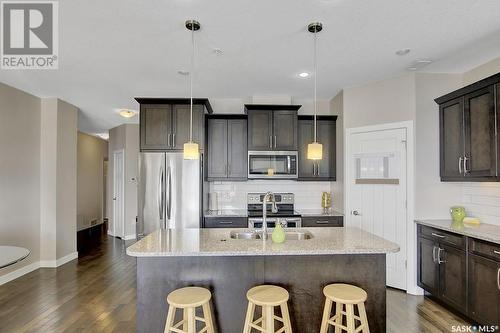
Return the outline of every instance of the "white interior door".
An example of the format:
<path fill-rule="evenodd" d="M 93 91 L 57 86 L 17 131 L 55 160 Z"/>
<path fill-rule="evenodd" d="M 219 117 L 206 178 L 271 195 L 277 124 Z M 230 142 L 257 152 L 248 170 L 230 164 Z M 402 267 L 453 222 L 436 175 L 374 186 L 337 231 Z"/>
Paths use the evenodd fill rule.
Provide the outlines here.
<path fill-rule="evenodd" d="M 114 186 L 113 199 L 113 236 L 118 237 L 124 238 L 125 234 L 124 221 L 124 181 L 125 177 L 124 172 L 124 150 L 118 150 L 113 153 L 114 160 L 113 161 L 113 182 Z"/>
<path fill-rule="evenodd" d="M 351 133 L 349 139 L 349 179 L 348 222 L 349 226 L 355 226 L 396 243 L 400 246 L 400 251 L 395 254 L 388 254 L 386 258 L 387 273 L 386 282 L 388 286 L 406 290 L 406 263 L 407 255 L 406 251 L 407 205 L 407 165 L 406 142 L 406 128 L 355 133 Z"/>

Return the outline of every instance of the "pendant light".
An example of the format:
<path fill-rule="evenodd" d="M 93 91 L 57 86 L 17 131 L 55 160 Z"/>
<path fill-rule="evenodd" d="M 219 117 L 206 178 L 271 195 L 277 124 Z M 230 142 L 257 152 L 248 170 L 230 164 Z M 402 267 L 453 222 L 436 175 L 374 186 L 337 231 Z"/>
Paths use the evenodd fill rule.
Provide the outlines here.
<path fill-rule="evenodd" d="M 307 151 L 307 159 L 314 160 L 321 160 L 323 156 L 323 145 L 317 142 L 317 33 L 322 30 L 322 23 L 318 22 L 315 22 L 308 25 L 308 31 L 314 34 L 314 140 L 312 144 L 308 144 Z"/>
<path fill-rule="evenodd" d="M 200 30 L 200 23 L 195 20 L 187 20 L 185 23 L 186 28 L 191 31 L 191 41 L 192 47 L 191 60 L 190 83 L 190 124 L 189 141 L 184 144 L 184 151 L 183 153 L 184 159 L 191 160 L 195 160 L 199 159 L 199 147 L 197 143 L 193 142 L 193 87 L 194 65 L 195 44 L 194 35 L 194 31 Z"/>

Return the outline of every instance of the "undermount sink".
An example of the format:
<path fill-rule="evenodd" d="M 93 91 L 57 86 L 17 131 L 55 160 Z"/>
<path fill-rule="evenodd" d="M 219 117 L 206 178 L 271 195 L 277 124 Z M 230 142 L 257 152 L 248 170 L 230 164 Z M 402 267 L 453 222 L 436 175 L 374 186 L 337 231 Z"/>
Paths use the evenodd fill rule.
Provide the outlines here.
<path fill-rule="evenodd" d="M 232 231 L 229 236 L 233 239 L 242 239 L 249 240 L 258 239 L 262 239 L 262 231 L 244 231 L 240 232 L 236 231 Z M 313 238 L 313 236 L 310 232 L 306 231 L 285 231 L 285 240 L 307 240 Z M 271 239 L 272 232 L 268 232 L 269 239 Z"/>

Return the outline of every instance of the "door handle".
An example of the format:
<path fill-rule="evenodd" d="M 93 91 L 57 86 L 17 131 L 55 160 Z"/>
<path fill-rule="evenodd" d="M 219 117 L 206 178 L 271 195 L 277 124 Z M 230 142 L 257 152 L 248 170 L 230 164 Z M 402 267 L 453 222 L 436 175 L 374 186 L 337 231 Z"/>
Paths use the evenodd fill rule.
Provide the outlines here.
<path fill-rule="evenodd" d="M 436 261 L 436 248 L 437 250 L 436 246 L 433 246 L 432 255 L 434 264 Z"/>
<path fill-rule="evenodd" d="M 353 215 L 357 216 L 361 216 L 361 214 L 356 210 L 354 210 L 350 213 Z"/>
<path fill-rule="evenodd" d="M 444 238 L 447 237 L 436 233 L 431 233 L 431 235 L 439 238 Z"/>
<path fill-rule="evenodd" d="M 467 163 L 470 159 L 469 157 L 465 156 L 464 157 L 463 163 L 464 167 L 464 175 L 468 174 L 471 171 L 467 169 Z"/>
<path fill-rule="evenodd" d="M 168 141 L 167 139 L 168 143 L 169 144 L 167 144 L 169 148 L 171 145 L 171 135 L 169 132 L 168 137 Z"/>
<path fill-rule="evenodd" d="M 320 165 L 318 161 L 317 166 L 317 176 L 320 176 Z"/>
<path fill-rule="evenodd" d="M 163 180 L 164 176 L 163 173 L 163 169 L 160 169 L 159 179 L 157 189 L 158 189 L 157 204 L 158 202 L 159 212 L 159 216 L 160 220 L 163 220 Z"/>
<path fill-rule="evenodd" d="M 176 135 L 174 132 L 172 135 L 172 143 L 173 141 L 172 146 L 175 147 L 176 145 Z"/>
<path fill-rule="evenodd" d="M 170 166 L 167 170 L 167 182 L 168 192 L 167 209 L 167 217 L 170 221 L 171 215 L 171 194 L 172 196 L 171 189 L 171 171 Z"/>
<path fill-rule="evenodd" d="M 463 170 L 462 169 L 463 158 L 461 155 L 458 160 L 458 164 L 459 174 L 462 174 Z"/>
<path fill-rule="evenodd" d="M 278 147 L 277 146 L 277 137 L 275 134 L 274 139 L 274 148 Z"/>
<path fill-rule="evenodd" d="M 500 291 L 500 268 L 498 268 L 497 273 L 497 286 Z"/>
<path fill-rule="evenodd" d="M 445 260 L 441 260 L 441 251 L 444 251 L 444 249 L 440 248 L 438 248 L 438 255 L 437 253 L 438 264 L 439 264 L 447 262 Z"/>
<path fill-rule="evenodd" d="M 272 142 L 272 137 L 270 134 L 269 139 L 269 146 L 272 150 L 272 144 L 273 140 Z"/>
<path fill-rule="evenodd" d="M 494 250 L 493 249 L 494 254 L 500 255 L 500 251 Z"/>

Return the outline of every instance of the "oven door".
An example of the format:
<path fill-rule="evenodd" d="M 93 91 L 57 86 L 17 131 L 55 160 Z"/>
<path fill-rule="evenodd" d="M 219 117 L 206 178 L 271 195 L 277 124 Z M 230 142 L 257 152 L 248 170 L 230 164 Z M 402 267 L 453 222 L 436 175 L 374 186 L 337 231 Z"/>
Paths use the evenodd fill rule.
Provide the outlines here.
<path fill-rule="evenodd" d="M 284 152 L 268 151 L 248 151 L 248 179 L 294 179 L 298 178 L 297 165 L 297 152 L 293 151 Z"/>

